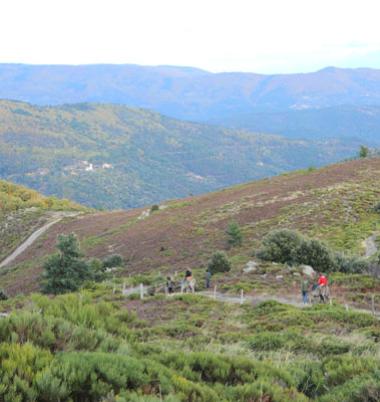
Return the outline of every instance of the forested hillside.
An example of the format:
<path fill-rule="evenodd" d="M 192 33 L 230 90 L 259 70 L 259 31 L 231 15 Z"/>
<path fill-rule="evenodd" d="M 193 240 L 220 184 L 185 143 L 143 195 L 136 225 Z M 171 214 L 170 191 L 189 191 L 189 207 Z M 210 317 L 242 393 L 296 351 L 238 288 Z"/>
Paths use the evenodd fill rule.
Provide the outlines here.
<path fill-rule="evenodd" d="M 117 105 L 82 104 L 51 107 L 39 107 L 20 102 L 0 101 L 0 177 L 29 186 L 45 194 L 68 198 L 89 206 L 115 209 L 147 205 L 170 199 L 201 193 L 241 182 L 272 175 L 289 170 L 312 166 L 319 166 L 354 155 L 360 143 L 330 140 L 312 141 L 288 140 L 282 137 L 255 133 L 175 120 L 150 111 Z"/>

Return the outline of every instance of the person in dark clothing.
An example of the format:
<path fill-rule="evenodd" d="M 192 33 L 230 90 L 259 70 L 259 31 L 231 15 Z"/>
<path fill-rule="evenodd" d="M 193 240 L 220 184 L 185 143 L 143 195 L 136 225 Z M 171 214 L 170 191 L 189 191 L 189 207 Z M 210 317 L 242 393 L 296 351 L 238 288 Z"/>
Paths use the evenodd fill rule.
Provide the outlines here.
<path fill-rule="evenodd" d="M 310 284 L 309 279 L 305 276 L 304 276 L 301 283 L 301 289 L 303 301 L 304 304 L 307 304 L 309 301 L 309 294 Z"/>
<path fill-rule="evenodd" d="M 174 292 L 174 284 L 172 279 L 169 275 L 167 278 L 166 285 L 167 291 L 169 294 Z"/>
<path fill-rule="evenodd" d="M 210 287 L 211 277 L 212 275 L 209 269 L 207 269 L 206 272 L 205 276 L 206 284 L 206 288 L 209 289 Z"/>

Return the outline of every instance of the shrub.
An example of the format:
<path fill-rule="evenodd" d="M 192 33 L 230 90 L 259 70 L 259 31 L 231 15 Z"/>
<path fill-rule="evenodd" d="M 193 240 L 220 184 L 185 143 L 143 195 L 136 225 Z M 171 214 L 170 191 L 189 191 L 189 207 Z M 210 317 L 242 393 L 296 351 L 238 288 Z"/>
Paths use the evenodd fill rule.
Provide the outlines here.
<path fill-rule="evenodd" d="M 241 230 L 239 226 L 236 222 L 231 222 L 228 227 L 226 231 L 226 233 L 228 237 L 227 241 L 228 245 L 232 247 L 239 246 L 242 244 L 243 236 L 241 232 Z"/>
<path fill-rule="evenodd" d="M 74 234 L 66 235 L 59 235 L 57 246 L 59 253 L 51 256 L 44 265 L 43 282 L 42 290 L 46 293 L 58 294 L 78 290 L 83 283 L 83 282 L 92 278 L 91 272 L 89 266 L 81 257 L 78 240 Z"/>
<path fill-rule="evenodd" d="M 372 208 L 372 211 L 376 213 L 380 213 L 380 202 L 376 203 Z"/>
<path fill-rule="evenodd" d="M 294 251 L 301 245 L 303 238 L 299 233 L 291 230 L 286 229 L 282 229 L 269 232 L 264 238 L 262 248 L 256 253 L 257 257 L 263 260 L 276 262 L 283 263 L 290 263 L 290 264 L 294 262 Z"/>
<path fill-rule="evenodd" d="M 370 268 L 368 260 L 363 258 L 355 257 L 350 256 L 350 257 L 343 255 L 345 254 L 337 253 L 335 256 L 335 263 L 338 271 L 345 273 L 359 273 L 368 272 Z"/>
<path fill-rule="evenodd" d="M 151 211 L 152 213 L 158 211 L 159 209 L 159 205 L 155 204 L 151 206 Z"/>
<path fill-rule="evenodd" d="M 220 251 L 219 251 L 215 253 L 214 253 L 208 265 L 208 270 L 213 274 L 221 272 L 227 272 L 231 270 L 231 264 L 226 254 Z"/>
<path fill-rule="evenodd" d="M 318 240 L 312 239 L 303 239 L 293 253 L 293 261 L 296 263 L 309 265 L 313 267 L 318 270 L 327 272 L 332 271 L 336 269 L 336 262 L 333 254 L 329 248 L 323 243 Z"/>
<path fill-rule="evenodd" d="M 96 258 L 94 258 L 89 261 L 89 266 L 91 273 L 92 279 L 96 281 L 96 282 L 100 282 L 106 279 L 107 275 L 106 272 L 106 268 L 101 260 Z"/>
<path fill-rule="evenodd" d="M 103 267 L 108 268 L 119 267 L 123 265 L 124 261 L 122 256 L 118 254 L 114 254 L 107 257 L 103 260 Z"/>
<path fill-rule="evenodd" d="M 7 300 L 8 298 L 7 294 L 6 293 L 3 289 L 0 289 L 0 300 Z"/>

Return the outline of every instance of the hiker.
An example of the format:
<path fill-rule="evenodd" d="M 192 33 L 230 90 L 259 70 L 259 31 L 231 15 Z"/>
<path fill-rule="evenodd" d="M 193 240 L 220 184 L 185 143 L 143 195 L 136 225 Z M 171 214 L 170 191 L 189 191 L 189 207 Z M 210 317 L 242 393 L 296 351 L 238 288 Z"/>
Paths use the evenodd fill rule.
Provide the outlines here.
<path fill-rule="evenodd" d="M 318 280 L 319 295 L 321 300 L 324 304 L 325 300 L 326 302 L 327 294 L 328 280 L 326 276 L 322 273 L 320 273 Z"/>
<path fill-rule="evenodd" d="M 169 275 L 167 278 L 166 285 L 167 293 L 171 294 L 172 293 L 174 292 L 174 284 L 172 279 Z"/>
<path fill-rule="evenodd" d="M 306 275 L 304 275 L 301 284 L 301 289 L 303 301 L 304 304 L 308 304 L 309 300 L 309 291 L 310 285 L 309 280 Z"/>
<path fill-rule="evenodd" d="M 184 289 L 186 292 L 189 288 L 192 293 L 194 293 L 195 289 L 195 281 L 193 278 L 192 273 L 189 269 L 187 270 L 186 271 L 184 281 L 182 282 L 181 289 L 181 293 L 183 293 Z"/>
<path fill-rule="evenodd" d="M 209 269 L 207 269 L 206 272 L 205 276 L 206 284 L 206 289 L 209 289 L 210 287 L 211 277 L 212 275 Z"/>

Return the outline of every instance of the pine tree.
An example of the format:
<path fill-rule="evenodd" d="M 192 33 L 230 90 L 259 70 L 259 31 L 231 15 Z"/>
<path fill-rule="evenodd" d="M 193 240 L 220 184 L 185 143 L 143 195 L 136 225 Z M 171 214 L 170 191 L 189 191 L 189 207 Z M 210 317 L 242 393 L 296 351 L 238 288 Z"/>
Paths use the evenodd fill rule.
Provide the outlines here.
<path fill-rule="evenodd" d="M 359 153 L 359 157 L 361 158 L 365 158 L 369 156 L 369 148 L 365 146 L 361 145 L 360 148 Z"/>
<path fill-rule="evenodd" d="M 89 266 L 82 258 L 79 248 L 79 244 L 77 238 L 73 233 L 68 235 L 61 235 L 58 237 L 57 248 L 59 252 L 51 256 L 44 265 L 43 282 L 43 292 L 47 293 L 58 294 L 78 290 L 84 281 L 92 279 L 91 271 Z"/>
<path fill-rule="evenodd" d="M 228 237 L 227 241 L 230 247 L 240 246 L 242 244 L 243 236 L 241 232 L 241 230 L 239 226 L 236 222 L 231 222 L 228 227 L 226 231 L 226 233 Z"/>

